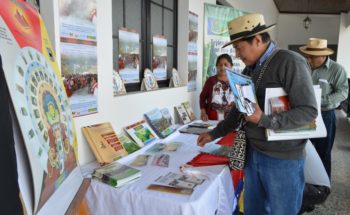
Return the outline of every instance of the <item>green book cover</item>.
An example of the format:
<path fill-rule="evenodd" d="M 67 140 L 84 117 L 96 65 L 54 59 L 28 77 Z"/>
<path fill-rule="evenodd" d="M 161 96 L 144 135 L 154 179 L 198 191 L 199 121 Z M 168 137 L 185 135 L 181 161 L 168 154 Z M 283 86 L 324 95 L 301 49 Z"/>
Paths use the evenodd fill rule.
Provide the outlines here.
<path fill-rule="evenodd" d="M 123 146 L 128 153 L 129 154 L 130 154 L 140 149 L 141 147 L 137 144 L 124 133 L 120 133 L 118 136 Z"/>
<path fill-rule="evenodd" d="M 103 182 L 115 187 L 118 187 L 129 182 L 141 177 L 141 171 L 137 169 L 128 166 L 115 162 L 108 165 L 95 169 L 93 176 L 99 179 Z"/>

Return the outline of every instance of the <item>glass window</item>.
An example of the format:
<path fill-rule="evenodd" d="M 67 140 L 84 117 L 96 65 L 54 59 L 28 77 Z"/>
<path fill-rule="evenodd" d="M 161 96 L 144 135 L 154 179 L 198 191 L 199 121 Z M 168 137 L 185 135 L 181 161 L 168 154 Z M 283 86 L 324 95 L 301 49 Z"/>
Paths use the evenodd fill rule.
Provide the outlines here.
<path fill-rule="evenodd" d="M 174 9 L 174 1 L 172 0 L 164 0 L 164 6 L 170 9 Z"/>
<path fill-rule="evenodd" d="M 162 33 L 162 26 L 163 22 L 162 13 L 162 7 L 161 7 L 157 5 L 152 3 L 151 6 L 151 35 L 155 35 L 156 34 L 161 35 Z"/>
<path fill-rule="evenodd" d="M 125 17 L 125 27 L 128 28 L 137 30 L 137 32 L 141 32 L 141 1 L 139 0 L 129 0 L 125 1 L 125 12 L 126 10 Z"/>
<path fill-rule="evenodd" d="M 164 34 L 167 39 L 168 43 L 168 45 L 173 45 L 173 39 L 174 35 L 173 28 L 173 20 L 174 16 L 173 15 L 173 11 L 165 10 L 164 11 Z"/>
<path fill-rule="evenodd" d="M 128 92 L 133 91 L 139 91 L 140 89 L 144 68 L 152 68 L 152 41 L 153 35 L 163 35 L 167 40 L 167 72 L 168 76 L 167 80 L 158 81 L 158 85 L 161 87 L 167 87 L 169 83 L 170 74 L 173 67 L 177 67 L 177 7 L 176 7 L 178 0 L 113 0 L 112 3 L 113 47 L 113 62 L 114 70 L 118 71 L 118 59 L 119 55 L 118 51 L 119 39 L 119 28 L 125 28 L 133 30 L 139 33 L 139 54 L 140 52 L 139 71 L 140 83 L 129 83 L 125 85 Z"/>

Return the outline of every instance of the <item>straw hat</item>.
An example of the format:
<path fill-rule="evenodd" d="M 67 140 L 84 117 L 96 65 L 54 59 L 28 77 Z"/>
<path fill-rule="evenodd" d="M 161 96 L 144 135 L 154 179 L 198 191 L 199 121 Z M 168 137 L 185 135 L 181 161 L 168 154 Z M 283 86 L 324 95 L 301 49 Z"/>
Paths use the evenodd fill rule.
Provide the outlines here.
<path fill-rule="evenodd" d="M 326 56 L 331 55 L 335 52 L 332 49 L 328 48 L 327 47 L 327 40 L 325 39 L 313 38 L 309 38 L 309 39 L 306 46 L 299 47 L 299 50 L 305 54 L 307 55 L 318 56 Z"/>
<path fill-rule="evenodd" d="M 241 16 L 229 22 L 228 23 L 228 27 L 231 41 L 225 44 L 223 47 L 225 47 L 240 39 L 246 38 L 260 34 L 269 31 L 273 28 L 274 28 L 276 24 L 271 25 L 266 27 L 265 23 L 264 18 L 262 14 L 249 14 L 247 15 Z"/>

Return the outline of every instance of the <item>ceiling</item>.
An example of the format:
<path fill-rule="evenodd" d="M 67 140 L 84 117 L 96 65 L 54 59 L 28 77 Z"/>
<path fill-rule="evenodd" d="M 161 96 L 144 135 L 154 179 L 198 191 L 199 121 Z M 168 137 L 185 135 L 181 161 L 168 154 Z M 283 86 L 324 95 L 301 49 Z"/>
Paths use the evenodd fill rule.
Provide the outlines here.
<path fill-rule="evenodd" d="M 339 14 L 342 12 L 348 12 L 350 9 L 350 0 L 274 0 L 276 6 L 280 13 L 292 13 L 315 14 Z"/>

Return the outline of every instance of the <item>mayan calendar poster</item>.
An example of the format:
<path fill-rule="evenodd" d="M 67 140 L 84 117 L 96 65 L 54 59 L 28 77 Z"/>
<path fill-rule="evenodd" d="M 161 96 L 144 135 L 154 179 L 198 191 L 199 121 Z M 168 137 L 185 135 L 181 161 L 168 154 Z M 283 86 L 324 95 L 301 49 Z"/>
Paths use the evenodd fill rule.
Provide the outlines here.
<path fill-rule="evenodd" d="M 73 195 L 79 187 L 82 179 L 77 163 L 76 150 L 77 146 L 75 129 L 70 108 L 50 40 L 45 26 L 37 11 L 28 3 L 18 0 L 0 0 L 0 54 L 2 58 L 4 72 L 12 101 L 26 148 L 33 180 L 34 197 L 32 211 L 28 211 L 29 214 L 41 212 L 47 203 L 53 200 L 69 201 L 69 195 Z M 61 189 L 69 185 L 66 191 Z M 59 206 L 59 201 L 55 201 L 55 205 Z"/>

